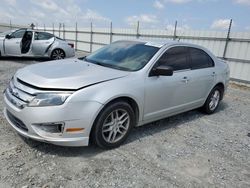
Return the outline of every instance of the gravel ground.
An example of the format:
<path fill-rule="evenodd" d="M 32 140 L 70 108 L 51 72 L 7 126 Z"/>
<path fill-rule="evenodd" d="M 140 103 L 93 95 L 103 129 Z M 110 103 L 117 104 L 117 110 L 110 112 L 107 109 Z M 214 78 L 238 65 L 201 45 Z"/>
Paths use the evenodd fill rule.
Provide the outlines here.
<path fill-rule="evenodd" d="M 25 139 L 20 137 L 8 124 L 3 116 L 3 98 L 2 93 L 0 97 L 0 187 L 44 187 L 158 187 L 250 187 L 250 88 L 231 85 L 216 114 L 210 115 L 205 115 L 196 110 L 185 113 L 134 129 L 127 142 L 119 148 L 107 151 L 99 149 L 94 146 L 74 148 L 61 147 Z M 37 61 L 30 59 L 7 59 L 0 59 L 0 91 L 2 92 L 10 79 L 17 69 Z"/>

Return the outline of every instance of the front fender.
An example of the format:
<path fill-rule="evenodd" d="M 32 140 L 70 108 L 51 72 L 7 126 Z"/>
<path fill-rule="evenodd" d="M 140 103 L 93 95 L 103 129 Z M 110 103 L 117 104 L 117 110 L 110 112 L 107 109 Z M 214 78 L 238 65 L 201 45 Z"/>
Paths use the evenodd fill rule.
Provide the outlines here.
<path fill-rule="evenodd" d="M 139 83 L 141 79 L 136 79 L 136 77 L 132 80 L 127 77 L 123 77 L 125 78 L 119 78 L 115 80 L 105 82 L 90 86 L 86 88 L 81 89 L 75 92 L 69 99 L 69 101 L 74 102 L 90 101 L 94 101 L 100 103 L 104 106 L 113 100 L 122 97 L 127 97 L 132 99 L 137 103 L 139 111 L 139 121 L 143 120 L 142 119 L 143 110 L 144 98 L 144 85 L 143 83 Z M 129 83 L 129 87 L 127 87 L 128 85 Z"/>

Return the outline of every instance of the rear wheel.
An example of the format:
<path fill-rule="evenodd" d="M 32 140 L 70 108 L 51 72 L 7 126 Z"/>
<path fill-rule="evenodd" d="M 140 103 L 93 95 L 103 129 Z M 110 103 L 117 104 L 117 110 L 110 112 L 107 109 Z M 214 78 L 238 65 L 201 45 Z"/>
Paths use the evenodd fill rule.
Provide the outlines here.
<path fill-rule="evenodd" d="M 223 89 L 221 87 L 217 86 L 213 88 L 208 97 L 203 107 L 203 111 L 208 114 L 211 114 L 215 112 L 218 107 L 220 102 L 222 98 L 223 93 Z"/>
<path fill-rule="evenodd" d="M 108 149 L 114 148 L 119 146 L 125 141 L 129 134 L 136 121 L 135 115 L 132 108 L 131 107 L 128 103 L 122 101 L 118 101 L 107 106 L 99 115 L 95 123 L 94 128 L 92 132 L 92 138 L 95 143 L 100 147 Z"/>
<path fill-rule="evenodd" d="M 55 60 L 64 59 L 65 57 L 65 52 L 62 50 L 60 49 L 56 49 L 52 51 L 51 55 L 51 59 Z"/>

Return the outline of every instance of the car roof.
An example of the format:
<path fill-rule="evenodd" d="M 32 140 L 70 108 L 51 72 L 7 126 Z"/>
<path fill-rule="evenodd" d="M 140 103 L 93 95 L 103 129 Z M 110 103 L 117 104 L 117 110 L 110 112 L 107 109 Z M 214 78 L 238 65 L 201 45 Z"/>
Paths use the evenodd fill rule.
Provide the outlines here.
<path fill-rule="evenodd" d="M 203 49 L 204 49 L 204 47 L 194 44 L 190 43 L 182 42 L 178 40 L 174 40 L 158 39 L 153 39 L 147 40 L 141 39 L 137 39 L 135 40 L 121 40 L 119 41 L 135 42 L 141 43 L 145 43 L 145 45 L 152 46 L 160 48 L 172 46 L 176 45 L 180 45 L 198 48 Z"/>
<path fill-rule="evenodd" d="M 186 46 L 194 48 L 197 48 L 202 50 L 209 54 L 211 57 L 215 57 L 213 53 L 209 50 L 206 48 L 202 46 L 190 43 L 182 42 L 178 40 L 174 40 L 158 39 L 147 40 L 141 39 L 138 39 L 134 40 L 121 40 L 119 41 L 123 41 L 143 43 L 146 45 L 156 47 L 160 49 L 163 48 L 165 49 L 169 47 L 176 46 Z"/>
<path fill-rule="evenodd" d="M 35 32 L 44 32 L 48 33 L 49 32 L 38 30 L 37 30 L 29 28 L 18 28 L 16 29 L 10 30 L 14 32 L 14 31 L 21 30 L 25 30 Z"/>

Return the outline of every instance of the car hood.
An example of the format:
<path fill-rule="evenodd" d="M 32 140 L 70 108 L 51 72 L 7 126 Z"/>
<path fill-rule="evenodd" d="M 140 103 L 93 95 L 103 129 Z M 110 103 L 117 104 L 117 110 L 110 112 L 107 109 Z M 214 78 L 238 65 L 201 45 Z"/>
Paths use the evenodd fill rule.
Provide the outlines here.
<path fill-rule="evenodd" d="M 86 61 L 75 59 L 68 59 L 66 60 L 52 61 L 28 66 L 19 70 L 16 74 L 15 77 L 23 82 L 41 89 L 45 88 L 48 89 L 71 89 L 75 90 L 95 84 L 127 76 L 129 72 L 117 70 L 86 62 Z"/>

